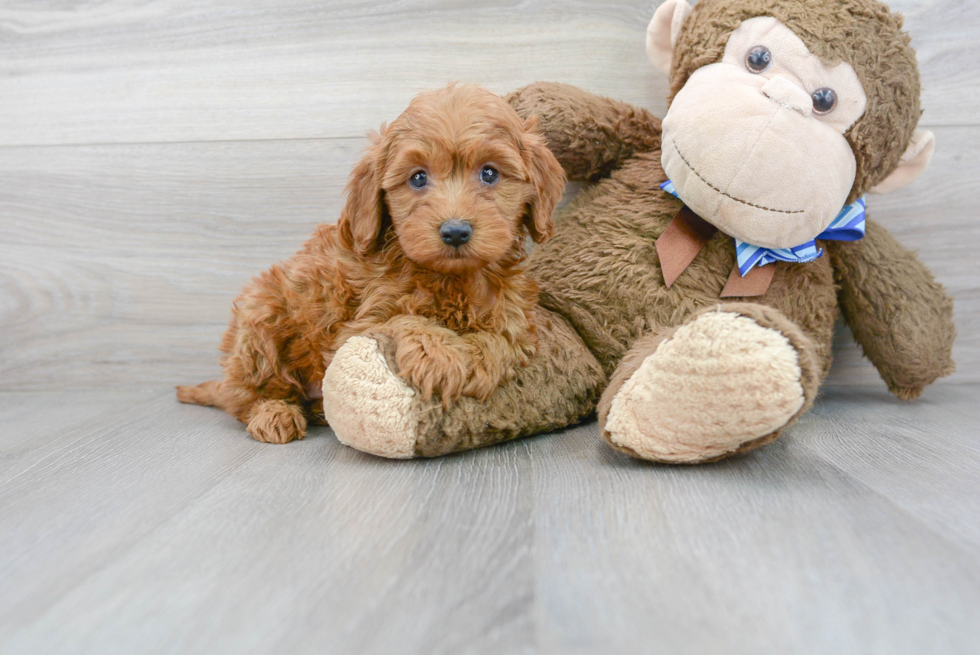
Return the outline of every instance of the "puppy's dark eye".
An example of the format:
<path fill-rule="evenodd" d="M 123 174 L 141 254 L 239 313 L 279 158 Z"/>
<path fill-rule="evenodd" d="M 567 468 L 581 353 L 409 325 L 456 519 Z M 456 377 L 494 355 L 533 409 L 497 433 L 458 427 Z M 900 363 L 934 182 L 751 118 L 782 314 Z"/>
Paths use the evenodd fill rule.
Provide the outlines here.
<path fill-rule="evenodd" d="M 752 48 L 748 53 L 746 57 L 745 63 L 748 70 L 753 73 L 760 73 L 764 72 L 771 66 L 772 60 L 772 53 L 767 47 L 760 45 Z"/>
<path fill-rule="evenodd" d="M 410 177 L 409 182 L 410 186 L 416 189 L 420 189 L 426 186 L 427 182 L 427 175 L 425 171 L 417 171 Z"/>
<path fill-rule="evenodd" d="M 831 88 L 820 88 L 812 94 L 813 108 L 814 113 L 821 115 L 827 114 L 834 110 L 837 104 L 837 95 Z"/>
<path fill-rule="evenodd" d="M 490 166 L 484 166 L 481 172 L 481 181 L 488 185 L 493 185 L 499 180 L 499 172 L 494 168 Z"/>

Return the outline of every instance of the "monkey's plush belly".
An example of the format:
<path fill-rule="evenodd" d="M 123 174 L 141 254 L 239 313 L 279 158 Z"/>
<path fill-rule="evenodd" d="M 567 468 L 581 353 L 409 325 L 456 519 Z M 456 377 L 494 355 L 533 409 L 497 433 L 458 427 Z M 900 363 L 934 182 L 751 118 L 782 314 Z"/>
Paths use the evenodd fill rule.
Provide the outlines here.
<path fill-rule="evenodd" d="M 632 159 L 610 177 L 584 192 L 556 218 L 556 235 L 531 255 L 531 276 L 539 282 L 541 304 L 569 319 L 609 376 L 638 337 L 676 327 L 700 309 L 742 298 L 722 299 L 720 294 L 735 263 L 734 239 L 718 232 L 670 288 L 666 288 L 654 243 L 682 205 L 658 187 L 665 177 L 659 163 L 659 151 Z M 829 256 L 804 264 L 777 263 L 774 278 L 766 295 L 746 300 L 777 309 L 793 322 L 813 341 L 823 378 L 830 366 L 830 348 L 838 307 Z"/>

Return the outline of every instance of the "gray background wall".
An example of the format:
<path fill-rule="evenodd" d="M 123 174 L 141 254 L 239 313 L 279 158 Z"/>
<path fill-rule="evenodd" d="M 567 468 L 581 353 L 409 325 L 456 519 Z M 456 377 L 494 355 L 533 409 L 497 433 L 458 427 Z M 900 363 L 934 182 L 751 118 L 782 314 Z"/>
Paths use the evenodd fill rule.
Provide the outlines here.
<path fill-rule="evenodd" d="M 559 80 L 664 113 L 666 82 L 645 60 L 643 33 L 657 1 L 352 2 L 173 0 L 116 0 L 109 2 L 0 2 L 0 391 L 159 387 L 217 376 L 217 343 L 234 296 L 249 277 L 295 251 L 317 223 L 336 221 L 342 201 L 342 187 L 369 130 L 396 116 L 418 90 L 458 79 L 479 82 L 501 93 L 535 80 Z M 980 67 L 980 4 L 970 0 L 893 0 L 892 6 L 905 12 L 921 61 L 925 126 L 937 133 L 938 147 L 933 166 L 918 183 L 889 197 L 872 197 L 869 210 L 905 244 L 916 249 L 956 297 L 958 373 L 945 383 L 980 380 L 980 344 L 972 327 L 980 310 L 980 264 L 975 253 L 980 238 Z M 843 334 L 831 382 L 850 385 L 878 379 L 875 372 Z"/>

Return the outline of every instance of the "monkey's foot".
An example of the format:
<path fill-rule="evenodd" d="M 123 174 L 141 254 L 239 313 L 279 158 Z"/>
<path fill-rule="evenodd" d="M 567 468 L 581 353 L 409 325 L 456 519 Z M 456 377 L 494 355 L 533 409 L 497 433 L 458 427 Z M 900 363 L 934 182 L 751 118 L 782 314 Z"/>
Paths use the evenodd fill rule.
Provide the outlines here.
<path fill-rule="evenodd" d="M 697 463 L 721 458 L 771 442 L 789 422 L 802 413 L 817 389 L 808 352 L 809 341 L 777 311 L 756 305 L 742 306 L 746 313 L 721 308 L 696 315 L 672 333 L 634 346 L 648 349 L 624 360 L 622 367 L 635 369 L 614 377 L 600 407 L 603 437 L 614 447 L 639 458 L 669 463 Z M 784 323 L 788 331 L 773 327 Z"/>
<path fill-rule="evenodd" d="M 346 341 L 335 355 L 325 373 L 323 381 L 323 403 L 324 415 L 340 441 L 353 448 L 382 457 L 404 459 L 415 457 L 421 410 L 418 401 L 418 394 L 393 371 L 393 346 L 388 338 L 356 336 Z"/>

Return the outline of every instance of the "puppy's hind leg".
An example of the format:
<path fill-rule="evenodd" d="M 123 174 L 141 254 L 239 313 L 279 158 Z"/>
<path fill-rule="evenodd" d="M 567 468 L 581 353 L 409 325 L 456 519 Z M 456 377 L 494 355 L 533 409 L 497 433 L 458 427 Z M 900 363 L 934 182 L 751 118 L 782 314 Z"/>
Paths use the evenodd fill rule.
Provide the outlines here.
<path fill-rule="evenodd" d="M 283 444 L 296 439 L 303 439 L 306 433 L 307 423 L 303 410 L 300 406 L 280 399 L 264 399 L 244 390 L 231 389 L 228 384 L 222 381 L 212 380 L 196 386 L 177 386 L 177 397 L 180 402 L 215 407 L 225 410 L 246 424 L 246 429 L 252 437 L 261 442 Z"/>

